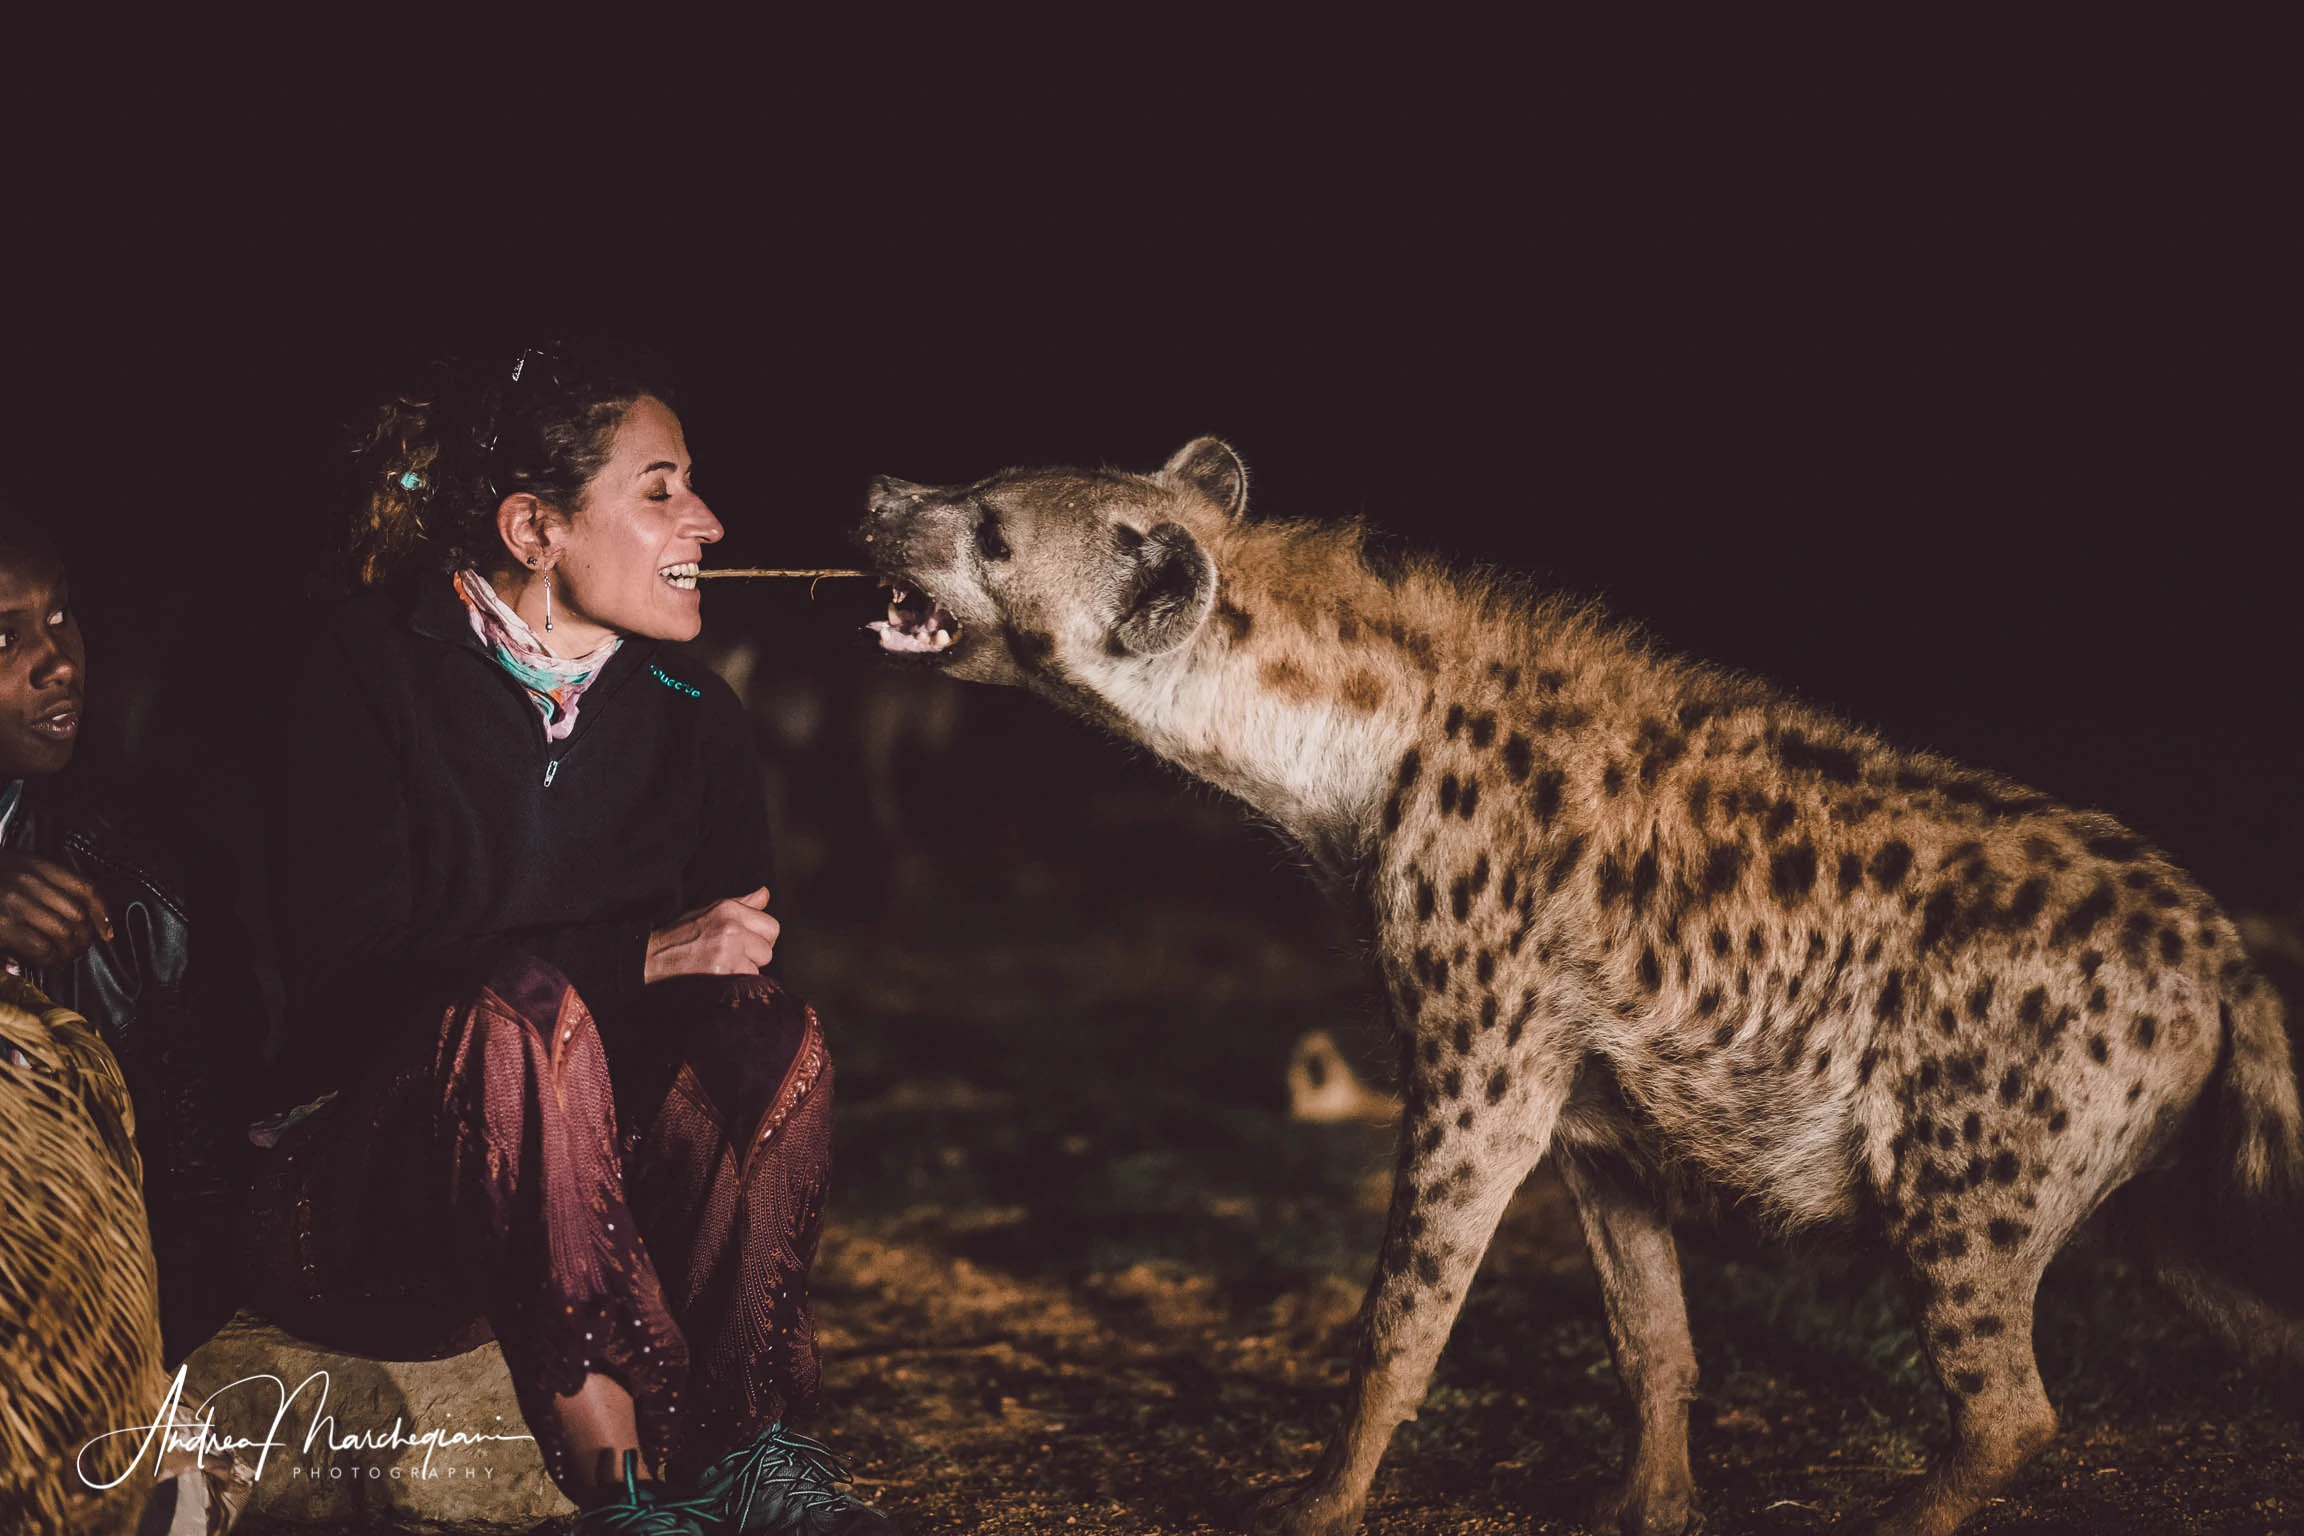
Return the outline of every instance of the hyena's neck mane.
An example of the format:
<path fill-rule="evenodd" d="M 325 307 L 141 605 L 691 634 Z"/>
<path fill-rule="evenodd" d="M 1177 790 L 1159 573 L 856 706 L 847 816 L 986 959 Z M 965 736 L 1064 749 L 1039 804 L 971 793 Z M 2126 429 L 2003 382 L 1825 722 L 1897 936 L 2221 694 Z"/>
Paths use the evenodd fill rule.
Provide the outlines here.
<path fill-rule="evenodd" d="M 1193 528 L 1219 572 L 1214 609 L 1199 635 L 1183 650 L 1131 672 L 1109 695 L 1137 739 L 1176 764 L 1248 802 L 1299 842 L 1333 875 L 1354 875 L 1376 845 L 1383 809 L 1409 747 L 1438 726 L 1436 710 L 1487 669 L 1522 668 L 1532 676 L 1556 666 L 1582 666 L 1621 650 L 1583 609 L 1517 591 L 1496 578 L 1452 573 L 1430 562 L 1372 560 L 1361 526 L 1213 520 Z"/>

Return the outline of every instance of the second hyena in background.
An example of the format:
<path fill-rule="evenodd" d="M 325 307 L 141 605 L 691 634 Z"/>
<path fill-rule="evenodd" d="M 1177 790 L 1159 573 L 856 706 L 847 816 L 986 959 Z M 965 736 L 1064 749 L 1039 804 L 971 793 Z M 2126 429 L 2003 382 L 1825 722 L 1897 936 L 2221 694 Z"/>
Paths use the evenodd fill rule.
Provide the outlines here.
<path fill-rule="evenodd" d="M 1678 1532 L 1691 1512 L 1686 1410 L 1697 1377 L 1667 1213 L 1681 1201 L 1737 1205 L 1787 1229 L 1840 1223 L 1887 1244 L 1907 1270 L 1924 1350 L 1952 1406 L 1953 1444 L 1882 1524 L 1893 1532 L 1950 1532 L 2054 1433 L 2032 1349 L 2033 1297 L 2044 1267 L 2081 1221 L 2113 1192 L 2157 1277 L 2219 1338 L 2262 1367 L 2294 1363 L 2303 1121 L 2279 1004 L 2248 967 L 2231 922 L 2191 879 L 2115 822 L 1880 739 L 1746 679 L 1661 654 L 1589 609 L 1427 562 L 1380 559 L 1353 528 L 1248 520 L 1245 470 L 1227 445 L 1203 438 L 1155 474 L 1017 470 L 960 488 L 877 481 L 864 537 L 895 594 L 882 644 L 967 679 L 1025 686 L 1238 795 L 1367 906 L 1405 1050 L 1405 1116 L 1387 1234 L 1365 1305 L 1344 1423 L 1307 1483 L 1261 1515 L 1269 1529 L 1310 1534 L 1353 1529 L 1391 1431 L 1415 1409 L 1509 1195 L 1549 1150 L 1575 1196 L 1603 1290 L 1613 1353 L 1639 1418 L 1626 1480 L 1603 1517 L 1627 1532 Z"/>

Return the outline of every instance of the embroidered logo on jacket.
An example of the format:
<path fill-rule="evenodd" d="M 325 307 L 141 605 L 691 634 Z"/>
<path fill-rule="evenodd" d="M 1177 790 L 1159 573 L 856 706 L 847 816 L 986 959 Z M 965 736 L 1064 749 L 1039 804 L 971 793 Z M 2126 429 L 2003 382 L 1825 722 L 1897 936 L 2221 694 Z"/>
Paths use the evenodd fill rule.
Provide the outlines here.
<path fill-rule="evenodd" d="M 658 681 L 668 688 L 692 698 L 701 698 L 701 689 L 670 676 L 659 666 L 651 664 L 649 668 L 650 674 Z"/>

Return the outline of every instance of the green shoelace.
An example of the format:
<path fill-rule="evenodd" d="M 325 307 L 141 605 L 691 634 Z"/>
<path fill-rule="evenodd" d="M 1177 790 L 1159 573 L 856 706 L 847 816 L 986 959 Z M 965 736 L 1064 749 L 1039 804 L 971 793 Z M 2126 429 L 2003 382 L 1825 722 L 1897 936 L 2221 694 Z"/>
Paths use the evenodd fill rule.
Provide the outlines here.
<path fill-rule="evenodd" d="M 603 1536 L 701 1536 L 715 1501 L 708 1499 L 676 1500 L 652 1490 L 644 1499 L 637 1477 L 638 1451 L 629 1449 L 624 1452 L 625 1502 L 594 1507 L 580 1513 L 571 1531 Z"/>
<path fill-rule="evenodd" d="M 801 1513 L 835 1511 L 846 1499 L 830 1485 L 851 1482 L 850 1474 L 826 1445 L 785 1429 L 780 1423 L 770 1427 L 752 1447 L 726 1455 L 705 1479 L 706 1485 L 726 1488 L 723 1498 L 734 1507 L 730 1517 L 739 1531 L 757 1499 L 781 1494 L 792 1511 Z"/>

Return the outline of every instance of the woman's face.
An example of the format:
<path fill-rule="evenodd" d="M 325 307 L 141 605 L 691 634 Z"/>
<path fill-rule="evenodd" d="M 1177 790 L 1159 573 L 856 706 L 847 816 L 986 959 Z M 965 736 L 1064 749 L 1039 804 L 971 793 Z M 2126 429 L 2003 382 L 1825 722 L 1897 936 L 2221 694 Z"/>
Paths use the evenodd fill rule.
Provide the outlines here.
<path fill-rule="evenodd" d="M 724 528 L 691 486 L 692 465 L 677 416 L 659 400 L 644 396 L 630 408 L 616 434 L 611 457 L 587 485 L 583 504 L 565 526 L 565 543 L 553 573 L 555 601 L 573 617 L 628 635 L 677 641 L 693 639 L 701 628 L 700 597 L 691 571 L 707 545 L 721 539 Z"/>

